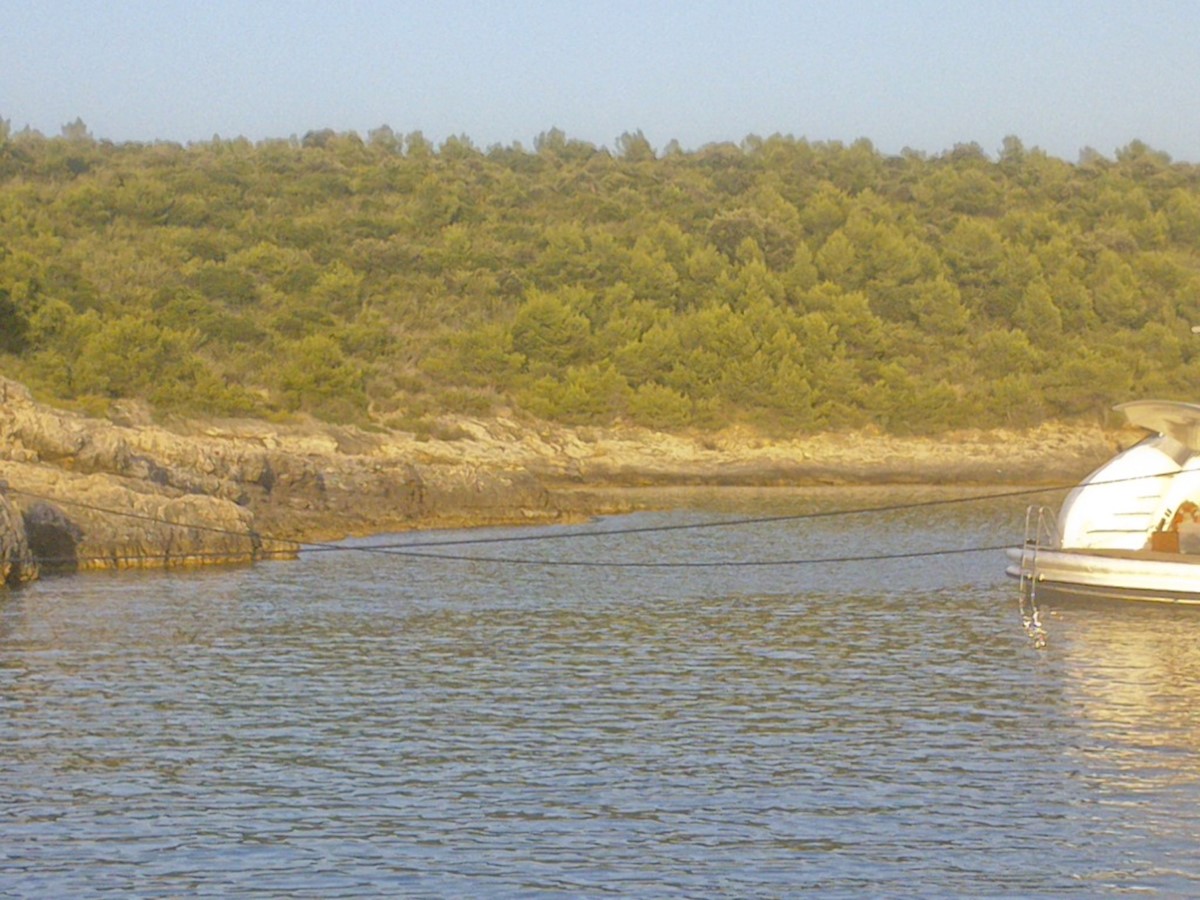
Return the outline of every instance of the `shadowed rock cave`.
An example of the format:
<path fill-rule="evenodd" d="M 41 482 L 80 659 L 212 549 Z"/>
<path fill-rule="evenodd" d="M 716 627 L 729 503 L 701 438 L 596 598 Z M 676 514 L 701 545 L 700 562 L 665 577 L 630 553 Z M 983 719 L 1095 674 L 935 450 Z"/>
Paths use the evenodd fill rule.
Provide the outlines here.
<path fill-rule="evenodd" d="M 29 548 L 44 573 L 60 573 L 77 571 L 79 566 L 78 547 L 83 535 L 82 529 L 67 517 L 61 509 L 47 502 L 38 502 L 31 506 L 23 516 Z"/>

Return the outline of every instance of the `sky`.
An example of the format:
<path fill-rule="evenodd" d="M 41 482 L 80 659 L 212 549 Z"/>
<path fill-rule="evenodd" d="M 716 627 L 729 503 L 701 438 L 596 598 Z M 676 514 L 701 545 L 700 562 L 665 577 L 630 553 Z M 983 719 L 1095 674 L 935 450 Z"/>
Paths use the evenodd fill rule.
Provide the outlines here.
<path fill-rule="evenodd" d="M 621 134 L 641 130 L 657 150 L 676 139 L 684 149 L 778 133 L 821 142 L 867 139 L 887 155 L 910 149 L 935 155 L 972 141 L 994 156 L 1007 135 L 1071 162 L 1087 147 L 1109 157 L 1136 139 L 1181 161 L 1200 162 L 1200 3 L 1195 0 L 821 0 L 419 0 L 0 0 L 0 119 L 53 136 L 78 116 L 98 139 L 128 141 L 286 138 L 325 128 L 362 134 L 385 124 L 401 135 L 418 130 L 435 143 L 463 134 L 481 148 L 518 142 L 529 148 L 539 134 L 557 127 L 573 138 L 612 148 Z"/>

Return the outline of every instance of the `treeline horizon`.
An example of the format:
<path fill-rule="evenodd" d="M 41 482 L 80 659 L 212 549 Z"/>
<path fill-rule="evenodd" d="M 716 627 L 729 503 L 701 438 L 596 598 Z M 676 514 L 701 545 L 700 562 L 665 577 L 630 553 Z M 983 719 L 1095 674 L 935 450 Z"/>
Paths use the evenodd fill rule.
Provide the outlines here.
<path fill-rule="evenodd" d="M 849 145 L 776 135 L 684 151 L 674 142 L 657 152 L 640 132 L 622 134 L 612 151 L 547 130 L 527 149 L 518 144 L 480 149 L 462 135 L 435 145 L 419 133 L 310 131 L 303 138 L 149 143 L 97 141 L 79 119 L 52 138 L 0 121 L 0 371 L 26 383 L 44 400 L 103 415 L 117 399 L 143 399 L 161 414 L 283 417 L 303 412 L 331 422 L 422 430 L 444 413 L 524 415 L 569 424 L 630 423 L 667 430 L 752 426 L 774 435 L 872 427 L 902 434 L 1105 419 L 1112 404 L 1141 397 L 1192 400 L 1200 369 L 1200 230 L 1200 169 L 1134 141 L 1110 159 L 1089 150 L 1071 164 L 1008 137 L 995 159 L 971 143 L 937 154 L 882 154 L 865 138 Z"/>
<path fill-rule="evenodd" d="M 571 136 L 555 126 L 535 135 L 527 149 L 525 141 L 516 138 L 507 143 L 499 141 L 479 145 L 465 132 L 447 135 L 440 142 L 420 129 L 397 131 L 387 124 L 361 132 L 357 129 L 340 130 L 329 127 L 260 138 L 214 132 L 210 138 L 182 138 L 165 136 L 126 139 L 95 135 L 81 116 L 59 128 L 58 138 L 81 138 L 109 146 L 169 146 L 182 149 L 218 143 L 260 145 L 286 143 L 299 147 L 334 135 L 366 143 L 395 140 L 402 154 L 408 140 L 424 143 L 437 152 L 444 143 L 463 143 L 485 154 L 516 151 L 536 150 L 546 141 L 562 140 L 589 152 L 620 155 L 629 140 L 643 141 L 656 157 L 705 152 L 718 147 L 742 147 L 746 143 L 765 139 L 751 132 L 741 143 L 729 140 L 711 140 L 689 148 L 673 137 L 657 149 L 640 129 L 624 132 L 608 144 Z M 884 156 L 936 157 L 967 148 L 992 161 L 1005 151 L 1003 144 L 996 152 L 990 152 L 977 141 L 959 141 L 939 153 L 906 146 L 892 155 L 878 149 L 869 137 L 863 136 L 851 141 L 836 139 L 813 139 L 775 132 L 770 137 L 804 141 L 810 145 L 842 147 L 865 143 Z M 0 118 L 0 130 L 7 141 L 40 141 L 58 139 L 28 123 L 16 130 L 11 120 Z M 1076 154 L 1075 163 L 1084 164 L 1097 160 L 1111 162 L 1115 157 L 1089 145 L 1081 145 Z M 1004 140 L 1020 142 L 1023 150 L 1070 162 L 1068 156 L 1049 152 L 1035 145 L 1027 148 L 1019 137 L 1011 135 Z M 1152 149 L 1154 153 L 1169 163 L 1189 164 L 1190 160 L 1174 159 L 1169 152 Z M 1147 146 L 1136 138 L 1127 146 L 1116 149 L 1115 154 L 1125 153 L 1133 146 Z"/>

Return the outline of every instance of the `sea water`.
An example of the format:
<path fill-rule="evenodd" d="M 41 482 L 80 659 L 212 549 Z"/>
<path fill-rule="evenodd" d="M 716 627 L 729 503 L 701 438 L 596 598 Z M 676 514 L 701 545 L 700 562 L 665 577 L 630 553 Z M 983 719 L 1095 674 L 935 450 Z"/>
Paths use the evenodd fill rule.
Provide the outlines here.
<path fill-rule="evenodd" d="M 1200 617 L 1195 610 L 1127 604 L 1044 609 L 1049 641 L 1037 650 L 1023 631 L 1001 551 L 981 549 L 1019 541 L 1026 498 L 964 499 L 950 491 L 696 491 L 675 498 L 673 511 L 636 513 L 575 527 L 392 535 L 316 549 L 293 562 L 184 573 L 124 573 L 52 578 L 0 596 L 0 896 L 25 897 L 699 896 L 1022 896 L 1124 893 L 1200 895 Z M 516 543 L 456 544 L 478 538 L 521 537 Z M 884 512 L 824 515 L 874 505 Z"/>

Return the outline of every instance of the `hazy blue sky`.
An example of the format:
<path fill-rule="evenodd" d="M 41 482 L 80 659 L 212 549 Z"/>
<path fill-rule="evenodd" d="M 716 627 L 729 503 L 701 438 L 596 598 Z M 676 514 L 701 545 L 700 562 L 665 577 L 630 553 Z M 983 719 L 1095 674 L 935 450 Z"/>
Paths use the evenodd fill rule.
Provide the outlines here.
<path fill-rule="evenodd" d="M 909 147 L 934 154 L 971 140 L 994 154 L 1009 133 L 1070 161 L 1087 145 L 1107 156 L 1137 138 L 1177 159 L 1200 162 L 1200 2 L 1084 0 L 849 0 L 822 2 L 739 0 L 509 0 L 426 2 L 271 0 L 0 0 L 0 118 L 56 136 L 63 124 L 81 116 L 97 138 L 128 140 L 286 137 L 319 128 L 365 132 L 385 123 L 402 133 L 420 129 L 434 142 L 463 133 L 480 146 L 531 140 L 553 126 L 576 138 L 611 147 L 619 133 L 641 129 L 657 149 L 675 138 L 686 148 L 778 132 L 821 141 L 868 138 L 887 154 Z"/>

